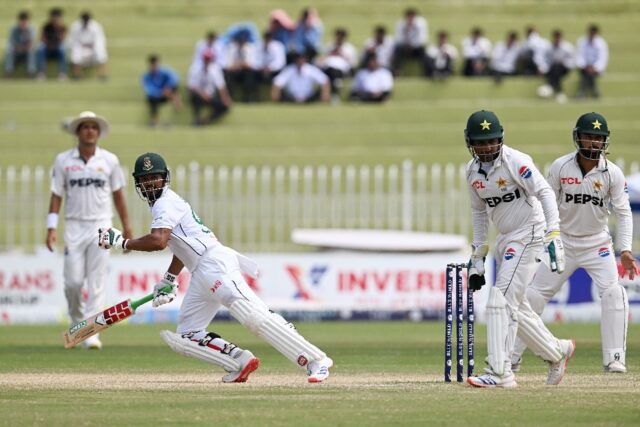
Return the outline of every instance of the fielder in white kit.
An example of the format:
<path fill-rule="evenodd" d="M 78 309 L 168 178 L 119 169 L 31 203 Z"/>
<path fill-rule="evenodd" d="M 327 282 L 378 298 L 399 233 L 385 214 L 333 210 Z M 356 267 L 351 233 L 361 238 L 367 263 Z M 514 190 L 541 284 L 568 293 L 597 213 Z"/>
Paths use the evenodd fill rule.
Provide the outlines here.
<path fill-rule="evenodd" d="M 98 147 L 98 141 L 109 133 L 108 121 L 92 112 L 86 110 L 67 124 L 66 130 L 77 137 L 78 145 L 74 148 L 60 153 L 55 160 L 52 173 L 51 192 L 47 228 L 46 244 L 49 250 L 53 252 L 57 239 L 57 228 L 58 218 L 63 199 L 65 199 L 64 213 L 65 217 L 64 244 L 64 284 L 69 313 L 73 324 L 80 321 L 105 307 L 105 296 L 104 291 L 109 255 L 95 247 L 95 230 L 100 227 L 108 229 L 112 224 L 111 198 L 121 219 L 125 236 L 130 237 L 131 232 L 123 189 L 125 183 L 117 156 L 106 150 Z M 101 349 L 102 344 L 97 334 L 83 342 L 84 348 Z M 86 284 L 88 295 L 86 302 L 82 301 L 82 288 Z"/>
<path fill-rule="evenodd" d="M 576 269 L 583 267 L 592 279 L 601 299 L 601 333 L 604 371 L 608 372 L 625 373 L 626 369 L 625 357 L 629 307 L 626 291 L 618 282 L 618 270 L 608 226 L 609 205 L 613 210 L 618 219 L 616 244 L 619 250 L 623 273 L 633 279 L 638 271 L 632 252 L 632 218 L 625 178 L 620 168 L 605 158 L 610 133 L 606 119 L 598 113 L 592 112 L 580 116 L 573 131 L 573 139 L 577 150 L 561 157 L 552 164 L 549 172 L 548 181 L 555 194 L 559 207 L 561 236 L 567 252 L 565 271 L 559 275 L 551 274 L 544 266 L 540 266 L 532 284 L 527 290 L 527 297 L 534 311 L 540 314 L 549 300 L 556 294 Z M 512 358 L 514 369 L 519 370 L 526 344 L 518 340 Z"/>
<path fill-rule="evenodd" d="M 489 217 L 497 229 L 498 235 L 494 252 L 497 264 L 495 284 L 490 288 L 486 309 L 488 356 L 485 374 L 468 378 L 467 382 L 472 386 L 485 388 L 494 387 L 512 388 L 518 386 L 511 368 L 511 358 L 517 333 L 536 354 L 549 364 L 547 384 L 558 385 L 565 372 L 567 362 L 575 350 L 575 343 L 571 340 L 560 340 L 554 337 L 528 303 L 524 293 L 537 269 L 536 258 L 546 258 L 553 271 L 562 272 L 564 263 L 563 245 L 560 238 L 558 212 L 553 192 L 533 163 L 530 156 L 503 145 L 504 132 L 498 118 L 493 112 L 483 110 L 473 113 L 468 119 L 465 134 L 466 145 L 474 158 L 467 164 L 467 178 L 470 191 L 473 226 L 473 252 L 469 262 L 468 285 L 474 291 L 484 286 L 484 261 L 488 252 L 487 237 Z"/>
<path fill-rule="evenodd" d="M 151 207 L 152 220 L 150 233 L 137 239 L 125 239 L 116 228 L 99 230 L 98 245 L 105 249 L 131 250 L 148 252 L 161 250 L 168 246 L 174 256 L 163 279 L 155 286 L 153 307 L 171 302 L 176 296 L 177 287 L 176 278 L 184 266 L 191 272 L 190 284 L 180 309 L 176 333 L 169 331 L 160 332 L 163 339 L 175 352 L 222 367 L 227 373 L 223 378 L 224 383 L 245 382 L 251 373 L 259 367 L 259 360 L 248 350 L 244 350 L 229 342 L 214 332 L 208 332 L 207 328 L 216 314 L 222 306 L 228 308 L 232 316 L 253 333 L 267 342 L 295 364 L 306 370 L 309 383 L 321 382 L 328 378 L 333 362 L 324 352 L 301 336 L 282 316 L 270 311 L 244 280 L 242 272 L 255 276 L 258 267 L 252 260 L 221 244 L 213 233 L 200 219 L 187 202 L 169 188 L 170 172 L 163 158 L 156 153 L 146 153 L 137 158 L 133 174 L 137 192 Z M 171 293 L 161 290 L 168 285 L 172 287 Z"/>

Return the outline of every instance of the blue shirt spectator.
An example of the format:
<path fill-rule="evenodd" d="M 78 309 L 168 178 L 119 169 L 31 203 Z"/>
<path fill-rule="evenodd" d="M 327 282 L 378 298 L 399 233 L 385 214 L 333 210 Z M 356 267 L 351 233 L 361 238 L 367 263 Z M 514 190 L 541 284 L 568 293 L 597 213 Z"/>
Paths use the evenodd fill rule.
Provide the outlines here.
<path fill-rule="evenodd" d="M 297 23 L 296 28 L 294 29 L 290 43 L 291 46 L 290 51 L 307 57 L 310 62 L 316 56 L 319 51 L 323 32 L 323 28 L 322 23 L 316 11 L 312 9 L 305 9 L 302 13 L 301 17 Z"/>
<path fill-rule="evenodd" d="M 7 48 L 5 56 L 5 74 L 8 78 L 13 74 L 16 60 L 24 60 L 27 64 L 27 71 L 30 76 L 35 75 L 36 67 L 35 51 L 34 46 L 36 39 L 36 35 L 34 27 L 29 23 L 29 13 L 26 11 L 21 11 L 18 15 L 18 21 L 10 31 L 7 44 Z"/>
<path fill-rule="evenodd" d="M 176 108 L 181 108 L 182 104 L 178 90 L 179 78 L 178 74 L 168 67 L 160 66 L 160 58 L 153 54 L 148 57 L 149 69 L 142 77 L 142 84 L 146 95 L 150 110 L 150 125 L 153 126 L 157 125 L 158 119 L 159 106 L 169 100 L 172 100 Z"/>
<path fill-rule="evenodd" d="M 272 36 L 273 40 L 279 41 L 288 50 L 292 33 L 295 28 L 295 23 L 283 9 L 277 9 L 270 12 L 269 19 L 268 31 Z"/>

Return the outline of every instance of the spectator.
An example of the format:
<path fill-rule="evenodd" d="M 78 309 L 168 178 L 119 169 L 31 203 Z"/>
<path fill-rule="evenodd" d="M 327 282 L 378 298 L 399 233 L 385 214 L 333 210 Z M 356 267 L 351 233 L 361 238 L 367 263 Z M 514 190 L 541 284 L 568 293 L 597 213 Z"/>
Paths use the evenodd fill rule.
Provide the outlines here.
<path fill-rule="evenodd" d="M 339 99 L 339 94 L 342 87 L 344 78 L 352 75 L 352 71 L 357 65 L 357 55 L 355 47 L 347 41 L 348 33 L 344 28 L 339 28 L 335 30 L 335 40 L 326 47 L 324 56 L 318 60 L 318 64 L 322 70 L 326 73 L 330 80 L 331 90 L 334 100 Z"/>
<path fill-rule="evenodd" d="M 538 69 L 545 76 L 546 84 L 538 88 L 538 95 L 546 98 L 555 94 L 556 101 L 560 103 L 565 103 L 567 98 L 563 91 L 561 81 L 569 72 L 574 66 L 574 49 L 573 45 L 564 39 L 561 30 L 554 30 L 552 34 L 552 43 L 538 55 L 534 58 Z"/>
<path fill-rule="evenodd" d="M 304 55 L 294 54 L 292 58 L 294 62 L 286 67 L 274 78 L 272 88 L 271 95 L 273 101 L 303 103 L 313 102 L 319 100 L 325 102 L 329 102 L 330 87 L 328 78 L 318 67 L 307 63 L 307 59 Z"/>
<path fill-rule="evenodd" d="M 542 74 L 534 58 L 538 57 L 549 48 L 549 41 L 540 36 L 537 29 L 534 25 L 530 25 L 525 29 L 526 37 L 522 45 L 519 57 L 519 63 L 518 67 L 523 75 L 534 76 Z"/>
<path fill-rule="evenodd" d="M 142 77 L 142 83 L 150 110 L 150 126 L 157 126 L 159 117 L 159 106 L 164 103 L 170 100 L 172 101 L 176 109 L 182 108 L 182 103 L 178 89 L 179 78 L 176 72 L 168 67 L 161 66 L 159 56 L 155 54 L 151 54 L 148 58 L 148 71 Z"/>
<path fill-rule="evenodd" d="M 584 98 L 589 90 L 594 98 L 601 96 L 597 86 L 596 80 L 606 69 L 608 62 L 608 44 L 599 34 L 599 27 L 592 23 L 587 30 L 587 35 L 580 38 L 577 43 L 576 61 L 576 66 L 580 71 L 580 81 L 577 94 L 577 98 Z"/>
<path fill-rule="evenodd" d="M 47 59 L 56 59 L 58 62 L 58 78 L 64 81 L 67 77 L 67 66 L 64 45 L 64 41 L 66 34 L 66 27 L 62 21 L 63 11 L 59 8 L 52 8 L 49 13 L 49 19 L 42 28 L 41 41 L 36 53 L 36 58 L 37 76 L 40 81 L 46 79 L 45 72 L 45 63 Z"/>
<path fill-rule="evenodd" d="M 496 44 L 492 52 L 491 65 L 491 71 L 496 83 L 501 83 L 503 77 L 508 76 L 512 76 L 517 74 L 517 62 L 520 52 L 520 45 L 517 40 L 518 40 L 517 32 L 510 30 L 505 41 L 501 41 Z"/>
<path fill-rule="evenodd" d="M 377 57 L 379 65 L 386 68 L 391 69 L 391 63 L 393 54 L 394 46 L 393 38 L 391 36 L 387 36 L 385 27 L 381 25 L 375 26 L 373 37 L 367 40 L 365 43 L 362 55 L 361 63 L 361 67 L 365 67 L 369 55 L 375 53 Z"/>
<path fill-rule="evenodd" d="M 271 12 L 269 18 L 268 32 L 273 35 L 273 39 L 280 42 L 285 47 L 285 51 L 289 50 L 292 34 L 296 26 L 295 23 L 283 9 L 276 9 Z"/>
<path fill-rule="evenodd" d="M 462 51 L 464 63 L 463 70 L 463 75 L 469 77 L 487 75 L 487 68 L 492 46 L 490 41 L 483 35 L 483 29 L 476 27 L 471 30 L 471 35 L 463 39 L 462 44 Z"/>
<path fill-rule="evenodd" d="M 313 60 L 319 52 L 323 31 L 323 25 L 317 13 L 314 9 L 304 9 L 300 17 L 292 34 L 289 51 L 297 54 L 306 56 L 309 61 Z M 294 57 L 290 55 L 291 62 L 293 62 Z"/>
<path fill-rule="evenodd" d="M 263 42 L 258 54 L 258 67 L 260 71 L 260 82 L 271 84 L 273 78 L 286 66 L 286 53 L 284 45 L 279 41 L 274 38 L 272 32 L 266 31 L 263 35 Z"/>
<path fill-rule="evenodd" d="M 193 125 L 199 126 L 213 122 L 229 111 L 232 104 L 232 100 L 227 89 L 222 70 L 219 65 L 214 62 L 214 54 L 209 51 L 205 51 L 200 61 L 194 61 L 192 64 L 188 74 L 187 84 L 190 94 L 190 101 L 193 113 Z M 201 113 L 203 109 L 208 107 L 211 110 L 207 118 L 203 118 Z"/>
<path fill-rule="evenodd" d="M 92 18 L 90 13 L 86 11 L 80 15 L 80 19 L 71 24 L 69 34 L 70 58 L 73 67 L 72 72 L 73 78 L 79 78 L 82 72 L 82 68 L 98 64 L 98 74 L 101 79 L 106 79 L 106 64 L 107 60 L 106 39 L 102 26 Z"/>
<path fill-rule="evenodd" d="M 258 102 L 258 80 L 259 76 L 258 67 L 258 49 L 254 42 L 249 41 L 249 32 L 246 30 L 239 30 L 233 34 L 231 41 L 227 47 L 225 54 L 226 60 L 224 71 L 232 93 L 236 93 L 238 87 L 242 92 L 242 98 L 243 102 Z"/>
<path fill-rule="evenodd" d="M 29 12 L 22 10 L 17 17 L 17 22 L 10 30 L 7 42 L 7 47 L 5 55 L 4 71 L 6 77 L 10 77 L 14 74 L 15 64 L 19 61 L 25 61 L 27 65 L 27 72 L 30 77 L 34 77 L 36 70 L 36 65 L 34 45 L 36 36 L 34 26 L 29 22 L 30 17 Z"/>
<path fill-rule="evenodd" d="M 404 19 L 399 20 L 396 24 L 395 36 L 394 40 L 395 44 L 392 62 L 392 68 L 394 75 L 398 75 L 403 62 L 405 58 L 417 58 L 422 68 L 424 64 L 424 57 L 426 45 L 428 41 L 428 24 L 426 19 L 418 14 L 417 10 L 411 7 L 405 11 Z"/>
<path fill-rule="evenodd" d="M 212 55 L 213 60 L 211 61 L 223 67 L 225 61 L 224 54 L 225 48 L 223 43 L 218 38 L 216 32 L 212 31 L 208 31 L 204 39 L 199 40 L 196 44 L 194 50 L 191 66 L 198 65 L 202 65 L 204 55 L 208 53 L 208 54 Z"/>
<path fill-rule="evenodd" d="M 376 54 L 372 52 L 366 59 L 366 67 L 358 71 L 355 76 L 350 95 L 350 99 L 355 101 L 370 102 L 382 102 L 386 100 L 391 93 L 393 86 L 393 75 L 389 70 L 380 66 Z"/>
<path fill-rule="evenodd" d="M 459 54 L 457 48 L 448 41 L 449 36 L 446 31 L 439 31 L 437 38 L 438 40 L 436 45 L 431 45 L 427 48 L 426 53 L 427 58 L 426 61 L 425 72 L 426 76 L 441 79 L 447 78 L 453 74 L 454 66 Z"/>

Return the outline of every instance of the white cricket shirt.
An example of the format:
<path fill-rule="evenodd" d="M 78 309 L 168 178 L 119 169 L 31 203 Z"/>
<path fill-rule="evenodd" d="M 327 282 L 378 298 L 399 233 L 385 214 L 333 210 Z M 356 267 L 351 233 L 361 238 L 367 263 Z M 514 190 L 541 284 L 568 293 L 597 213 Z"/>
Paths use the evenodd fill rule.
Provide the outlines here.
<path fill-rule="evenodd" d="M 528 155 L 503 145 L 500 156 L 494 161 L 490 170 L 486 172 L 479 161 L 473 158 L 467 165 L 467 179 L 470 191 L 474 233 L 473 232 L 473 243 L 476 247 L 486 242 L 489 217 L 500 234 L 508 234 L 518 230 L 529 233 L 540 234 L 545 230 L 558 229 L 559 217 L 554 194 L 551 188 Z"/>
<path fill-rule="evenodd" d="M 190 205 L 171 189 L 166 189 L 160 198 L 156 200 L 151 209 L 152 220 L 151 229 L 160 228 L 171 229 L 171 236 L 168 245 L 172 253 L 183 262 L 186 268 L 191 272 L 195 270 L 201 258 L 209 249 L 220 245 L 215 235 L 202 221 L 193 210 Z"/>
<path fill-rule="evenodd" d="M 107 150 L 97 147 L 94 155 L 86 162 L 80 156 L 78 147 L 61 153 L 55 159 L 52 173 L 51 190 L 56 196 L 64 197 L 64 214 L 66 219 L 81 220 L 98 220 L 111 219 L 113 215 L 111 205 L 112 193 L 122 188 L 125 183 L 117 156 Z"/>
<path fill-rule="evenodd" d="M 548 181 L 556 195 L 561 221 L 560 230 L 567 235 L 581 237 L 594 235 L 608 230 L 609 205 L 611 206 L 618 219 L 618 229 L 616 245 L 619 250 L 631 250 L 632 242 L 632 218 L 626 181 L 623 173 L 617 165 L 601 157 L 596 167 L 584 175 L 577 161 L 578 152 L 573 152 L 557 159 L 552 165 L 549 172 Z"/>

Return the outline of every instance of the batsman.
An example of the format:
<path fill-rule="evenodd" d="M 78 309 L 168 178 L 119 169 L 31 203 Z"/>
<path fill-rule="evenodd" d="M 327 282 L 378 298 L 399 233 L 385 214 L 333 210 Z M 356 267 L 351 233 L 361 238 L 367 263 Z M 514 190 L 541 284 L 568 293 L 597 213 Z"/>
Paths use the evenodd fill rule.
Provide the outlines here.
<path fill-rule="evenodd" d="M 529 156 L 503 144 L 504 130 L 498 118 L 493 112 L 482 110 L 469 116 L 464 133 L 467 147 L 473 157 L 467 166 L 467 179 L 470 191 L 473 228 L 473 252 L 469 262 L 468 281 L 470 289 L 478 290 L 485 284 L 484 271 L 485 258 L 488 253 L 487 235 L 489 217 L 499 232 L 494 253 L 497 262 L 495 283 L 490 288 L 486 309 L 488 354 L 485 374 L 468 378 L 467 382 L 472 386 L 487 388 L 497 387 L 508 388 L 516 387 L 517 383 L 511 367 L 511 358 L 517 334 L 531 350 L 549 364 L 547 384 L 556 386 L 562 379 L 568 361 L 575 351 L 575 341 L 557 339 L 546 327 L 527 301 L 525 292 L 536 271 L 537 260 L 543 261 L 554 274 L 564 271 L 564 252 L 559 230 L 559 215 L 554 193 Z"/>
<path fill-rule="evenodd" d="M 135 163 L 133 175 L 137 192 L 150 206 L 152 218 L 150 233 L 136 239 L 125 239 L 118 229 L 112 228 L 99 230 L 99 246 L 105 249 L 127 250 L 148 252 L 162 250 L 169 247 L 174 256 L 163 279 L 155 286 L 153 304 L 154 308 L 170 302 L 176 297 L 178 275 L 185 266 L 191 274 L 191 281 L 180 309 L 176 333 L 166 330 L 161 332 L 161 338 L 177 353 L 219 366 L 228 373 L 222 377 L 223 383 L 245 382 L 251 373 L 257 369 L 260 362 L 249 350 L 242 349 L 214 332 L 207 331 L 208 326 L 221 307 L 226 307 L 233 316 L 253 333 L 267 342 L 291 361 L 307 372 L 309 383 L 321 382 L 328 378 L 333 362 L 323 351 L 309 342 L 289 323 L 281 316 L 270 311 L 244 280 L 242 273 L 256 276 L 257 266 L 252 260 L 221 244 L 213 233 L 202 221 L 187 202 L 169 188 L 170 172 L 163 158 L 156 153 L 147 153 L 138 157 Z M 165 291 L 168 285 L 172 291 Z"/>

